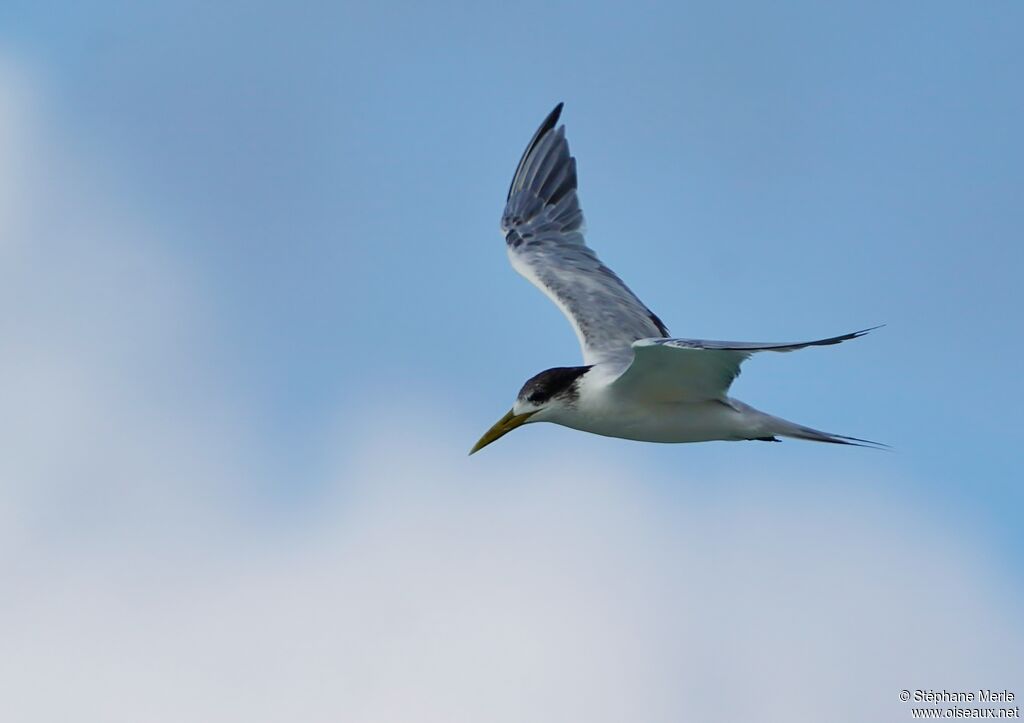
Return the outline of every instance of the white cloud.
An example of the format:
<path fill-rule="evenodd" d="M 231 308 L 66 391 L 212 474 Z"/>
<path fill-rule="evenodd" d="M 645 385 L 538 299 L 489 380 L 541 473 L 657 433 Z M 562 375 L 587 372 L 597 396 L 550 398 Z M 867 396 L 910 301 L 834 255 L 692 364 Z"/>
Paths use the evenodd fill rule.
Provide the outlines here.
<path fill-rule="evenodd" d="M 337 441 L 339 463 L 331 475 L 336 493 L 301 530 L 237 524 L 256 451 L 232 402 L 216 392 L 216 375 L 202 361 L 212 337 L 200 312 L 202 295 L 152 225 L 130 213 L 106 185 L 77 183 L 90 164 L 74 153 L 43 157 L 38 149 L 62 144 L 12 142 L 7 121 L 0 128 L 0 148 L 35 148 L 27 166 L 51 169 L 30 189 L 38 203 L 4 205 L 6 229 L 19 229 L 19 242 L 0 246 L 5 350 L 0 365 L 1 430 L 7 451 L 0 458 L 0 559 L 6 582 L 0 617 L 0 675 L 5 719 L 24 721 L 343 721 L 347 722 L 789 720 L 905 720 L 910 710 L 896 698 L 901 688 L 1011 687 L 1022 679 L 1020 611 L 979 552 L 902 500 L 856 483 L 798 487 L 760 475 L 721 499 L 699 494 L 684 474 L 670 481 L 611 459 L 509 458 L 492 451 L 467 460 L 456 420 L 437 419 L 437 405 L 414 401 L 403 417 L 436 420 L 431 430 L 405 428 L 397 450 L 387 408 Z M 27 187 L 0 171 L 0 190 Z M 0 97 L 0 107 L 23 105 L 23 95 Z M 18 134 L 45 123 L 15 124 Z"/>
<path fill-rule="evenodd" d="M 262 542 L 253 530 L 194 555 L 149 555 L 145 546 L 55 566 L 15 596 L 2 634 L 13 703 L 22 720 L 176 721 L 180 720 L 439 721 L 901 720 L 910 713 L 896 697 L 901 688 L 1009 686 L 1020 680 L 1020 628 L 1011 603 L 982 562 L 954 538 L 855 488 L 810 500 L 775 496 L 770 478 L 748 487 L 746 503 L 692 501 L 684 491 L 667 499 L 650 480 L 637 479 L 608 459 L 587 466 L 488 462 L 440 452 L 463 445 L 444 430 L 415 438 L 409 455 L 396 456 L 386 427 L 343 442 L 355 457 L 340 476 L 340 496 L 304 533 Z M 48 691 L 59 680 L 60 697 Z"/>
<path fill-rule="evenodd" d="M 230 495 L 229 485 L 242 470 L 231 419 L 232 401 L 220 391 L 201 357 L 215 347 L 198 303 L 201 295 L 180 260 L 170 253 L 167 232 L 135 213 L 109 178 L 103 158 L 83 152 L 53 123 L 27 70 L 0 57 L 0 207 L 0 400 L 0 434 L 6 450 L 0 457 L 0 561 L 15 557 L 23 545 L 94 537 L 94 532 L 153 525 L 130 516 L 115 516 L 122 508 L 112 502 L 135 498 L 142 509 L 148 505 L 181 512 L 195 525 L 205 513 L 203 498 Z"/>

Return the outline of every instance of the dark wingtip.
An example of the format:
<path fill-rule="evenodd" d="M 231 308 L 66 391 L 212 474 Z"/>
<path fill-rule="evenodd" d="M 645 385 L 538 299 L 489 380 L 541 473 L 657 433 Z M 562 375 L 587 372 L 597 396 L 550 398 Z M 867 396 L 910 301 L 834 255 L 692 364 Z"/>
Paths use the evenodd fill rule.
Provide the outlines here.
<path fill-rule="evenodd" d="M 852 333 L 852 338 L 858 338 L 878 329 L 881 329 L 887 325 L 883 323 L 868 328 L 857 331 Z"/>
<path fill-rule="evenodd" d="M 549 114 L 542 125 L 542 127 L 545 131 L 553 127 L 559 119 L 564 106 L 564 102 L 559 102 Z"/>
<path fill-rule="evenodd" d="M 559 119 L 565 102 L 559 102 L 554 108 L 546 117 L 532 137 L 523 154 L 518 165 L 509 188 L 507 198 L 511 197 L 512 191 L 517 177 L 530 153 L 542 137 L 549 131 L 554 128 Z"/>
<path fill-rule="evenodd" d="M 841 343 L 845 341 L 856 339 L 866 335 L 871 332 L 885 326 L 885 323 L 845 334 L 820 340 L 811 344 L 817 346 L 832 345 Z"/>

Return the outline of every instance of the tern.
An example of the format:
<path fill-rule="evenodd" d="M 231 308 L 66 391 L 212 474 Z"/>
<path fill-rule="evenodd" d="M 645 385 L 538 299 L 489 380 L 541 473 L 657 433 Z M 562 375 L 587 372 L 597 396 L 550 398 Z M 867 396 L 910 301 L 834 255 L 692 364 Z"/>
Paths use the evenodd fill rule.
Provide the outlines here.
<path fill-rule="evenodd" d="M 814 341 L 775 343 L 733 342 L 672 338 L 665 325 L 585 243 L 583 215 L 578 201 L 576 163 L 568 148 L 564 125 L 556 127 L 564 104 L 559 103 L 538 128 L 523 154 L 511 182 L 501 223 L 512 267 L 547 295 L 570 321 L 581 345 L 583 365 L 547 369 L 529 379 L 522 387 L 511 409 L 481 437 L 469 454 L 473 454 L 522 425 L 545 421 L 604 436 L 660 443 L 755 440 L 777 442 L 783 437 L 857 446 L 885 446 L 867 440 L 824 432 L 764 413 L 727 395 L 742 363 L 757 351 L 788 352 L 813 346 L 833 345 L 864 335 L 878 326 Z"/>

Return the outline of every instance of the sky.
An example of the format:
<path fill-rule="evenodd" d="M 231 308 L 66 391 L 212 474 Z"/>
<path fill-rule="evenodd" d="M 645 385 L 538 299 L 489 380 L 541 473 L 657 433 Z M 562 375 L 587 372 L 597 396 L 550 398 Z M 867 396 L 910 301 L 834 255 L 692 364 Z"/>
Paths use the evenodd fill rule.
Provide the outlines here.
<path fill-rule="evenodd" d="M 519 721 L 908 720 L 900 689 L 1018 689 L 1024 677 L 1024 486 L 1020 481 L 1020 329 L 1024 171 L 1022 10 L 1018 3 L 611 3 L 289 4 L 122 3 L 92 1 L 71 4 L 5 3 L 0 16 L 0 409 L 0 569 L 7 591 L 0 602 L 0 698 L 23 721 Z M 887 324 L 855 343 L 749 360 L 732 393 L 756 407 L 810 426 L 893 444 L 893 453 L 803 443 L 646 445 L 531 424 L 469 459 L 467 449 L 510 405 L 523 381 L 544 368 L 578 364 L 578 344 L 558 310 L 509 268 L 497 225 L 510 176 L 537 123 L 561 100 L 592 246 L 679 337 L 794 341 Z"/>

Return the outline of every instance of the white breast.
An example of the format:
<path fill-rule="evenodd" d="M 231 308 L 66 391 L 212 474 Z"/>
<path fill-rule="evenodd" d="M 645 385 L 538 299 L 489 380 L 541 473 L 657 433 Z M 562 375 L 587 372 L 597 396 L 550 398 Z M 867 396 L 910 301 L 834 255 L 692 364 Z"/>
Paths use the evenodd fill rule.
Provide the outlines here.
<path fill-rule="evenodd" d="M 581 378 L 578 397 L 574 405 L 562 408 L 545 420 L 576 429 L 602 435 L 644 441 L 674 443 L 719 440 L 738 440 L 761 436 L 758 430 L 760 414 L 745 405 L 733 406 L 727 402 L 716 400 L 693 402 L 654 402 L 632 398 L 609 387 L 610 381 L 615 378 L 596 367 Z"/>

